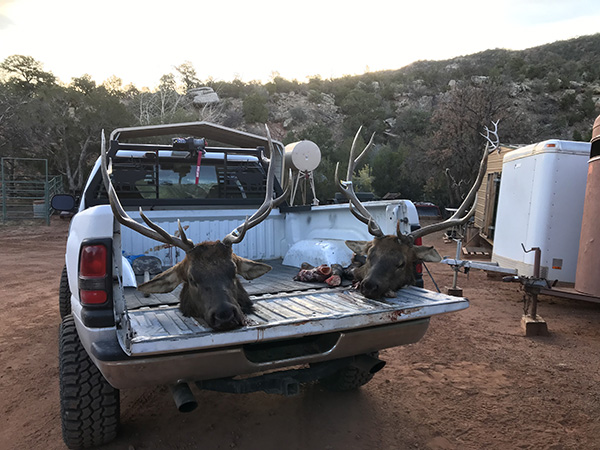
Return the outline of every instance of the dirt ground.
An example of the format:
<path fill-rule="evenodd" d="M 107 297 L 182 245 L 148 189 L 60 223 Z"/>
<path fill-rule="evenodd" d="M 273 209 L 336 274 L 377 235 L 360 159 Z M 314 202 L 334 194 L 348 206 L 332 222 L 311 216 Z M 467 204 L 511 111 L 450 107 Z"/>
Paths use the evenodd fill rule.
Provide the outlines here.
<path fill-rule="evenodd" d="M 168 389 L 162 387 L 127 390 L 121 393 L 121 431 L 117 440 L 104 448 L 133 450 L 156 449 L 524 449 L 600 449 L 600 305 L 542 297 L 538 312 L 548 323 L 550 337 L 525 337 L 520 327 L 522 296 L 520 285 L 493 280 L 480 271 L 471 271 L 468 277 L 461 273 L 458 283 L 472 303 L 467 310 L 433 318 L 426 336 L 416 344 L 380 352 L 387 365 L 371 382 L 356 392 L 332 393 L 311 385 L 295 398 L 261 394 L 238 395 L 196 391 L 200 407 L 190 414 L 178 413 Z M 57 362 L 58 308 L 58 285 L 63 262 L 68 223 L 55 218 L 51 225 L 0 226 L 0 449 L 63 449 L 60 424 Z M 450 286 L 452 275 L 450 267 L 439 264 L 429 264 L 438 286 Z M 455 255 L 455 244 L 445 244 L 438 233 L 425 239 L 425 244 L 434 245 L 442 255 Z M 426 287 L 433 288 L 432 281 L 426 278 Z"/>

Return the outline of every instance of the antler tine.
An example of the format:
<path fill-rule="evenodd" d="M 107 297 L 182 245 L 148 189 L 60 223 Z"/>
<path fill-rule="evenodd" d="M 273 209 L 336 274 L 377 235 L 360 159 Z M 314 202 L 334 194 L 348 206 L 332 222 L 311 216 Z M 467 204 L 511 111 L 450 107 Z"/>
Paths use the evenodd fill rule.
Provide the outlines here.
<path fill-rule="evenodd" d="M 133 220 L 124 210 L 117 195 L 109 175 L 109 170 L 112 172 L 112 161 L 110 164 L 111 167 L 108 169 L 105 134 L 103 129 L 101 136 L 101 172 L 104 184 L 107 191 L 111 208 L 115 217 L 119 223 L 145 236 L 163 243 L 177 246 L 187 252 L 193 248 L 194 244 L 184 234 L 180 222 L 179 225 L 183 240 L 171 235 L 163 229 L 149 220 L 140 207 L 140 214 L 145 223 L 152 228 L 149 228 Z"/>
<path fill-rule="evenodd" d="M 492 131 L 486 126 L 484 127 L 487 134 L 479 133 L 487 140 L 486 147 L 490 153 L 495 150 L 499 146 L 498 127 L 499 119 L 491 124 L 495 125 L 494 126 L 494 131 Z M 495 140 L 490 138 L 490 134 L 494 136 Z M 487 147 L 491 145 L 491 148 Z"/>
<path fill-rule="evenodd" d="M 272 206 L 265 209 L 259 215 L 260 209 L 255 212 L 250 218 L 246 217 L 245 222 L 234 230 L 230 235 L 235 234 L 235 240 L 231 243 L 238 243 L 242 241 L 245 236 L 246 231 L 258 224 L 267 218 L 271 211 L 282 203 L 290 193 L 292 178 L 292 172 L 290 168 L 289 173 L 289 180 L 287 186 L 282 195 L 272 200 Z M 227 243 L 224 238 L 224 243 Z"/>
<path fill-rule="evenodd" d="M 151 228 L 157 232 L 163 237 L 165 241 L 171 241 L 174 237 L 167 232 L 162 228 L 154 223 L 149 219 L 147 217 L 143 212 L 141 206 L 139 209 L 139 213 L 144 222 Z M 181 237 L 181 241 L 185 243 L 190 249 L 194 247 L 194 243 L 188 239 L 185 233 L 181 224 L 180 220 L 178 218 L 178 227 Z"/>
<path fill-rule="evenodd" d="M 293 177 L 291 168 L 290 170 L 289 168 L 288 175 L 288 182 L 286 183 L 286 187 L 283 192 L 281 196 L 278 197 L 273 200 L 273 208 L 277 207 L 282 203 L 283 203 L 289 194 L 291 190 L 292 181 Z"/>
<path fill-rule="evenodd" d="M 353 186 L 352 178 L 355 166 L 372 146 L 374 137 L 374 132 L 369 142 L 359 156 L 354 160 L 354 156 L 356 145 L 362 126 L 361 126 L 355 136 L 350 153 L 346 181 L 341 181 L 338 176 L 339 168 L 339 161 L 336 165 L 335 174 L 335 179 L 339 189 L 342 193 L 349 201 L 349 207 L 352 214 L 360 221 L 368 225 L 368 229 L 370 234 L 377 237 L 385 236 L 383 232 L 372 216 L 360 201 L 355 192 Z"/>
<path fill-rule="evenodd" d="M 239 226 L 230 233 L 223 239 L 223 243 L 227 245 L 238 243 L 242 241 L 247 231 L 266 219 L 274 207 L 282 203 L 289 194 L 291 186 L 291 169 L 289 172 L 290 179 L 282 195 L 274 199 L 273 198 L 274 182 L 275 174 L 273 160 L 274 162 L 274 154 L 275 150 L 268 127 L 265 125 L 271 157 L 267 173 L 265 200 L 255 213 L 244 221 L 244 223 Z"/>
<path fill-rule="evenodd" d="M 487 169 L 487 162 L 489 153 L 497 147 L 499 141 L 497 133 L 497 125 L 499 121 L 493 122 L 495 130 L 491 133 L 496 136 L 496 140 L 492 141 L 489 136 L 484 136 L 488 141 L 485 146 L 479 168 L 478 174 L 475 182 L 467 195 L 455 213 L 448 219 L 440 223 L 432 224 L 414 231 L 408 234 L 414 239 L 445 229 L 465 224 L 472 216 L 475 212 L 477 192 L 479 190 Z M 491 143 L 494 147 L 490 151 L 488 144 Z M 491 130 L 485 128 L 488 132 Z"/>
<path fill-rule="evenodd" d="M 369 233 L 374 236 L 379 237 L 383 236 L 384 234 L 380 228 L 371 215 L 369 217 L 365 217 L 361 214 L 351 205 L 350 208 L 350 212 L 358 219 L 362 221 L 367 224 Z"/>
<path fill-rule="evenodd" d="M 375 133 L 373 133 L 368 143 L 358 157 L 354 158 L 355 148 L 359 137 L 363 127 L 362 128 L 362 124 L 354 137 L 351 149 L 349 158 L 349 162 L 346 179 L 351 181 L 353 174 L 354 170 L 356 166 L 362 159 L 367 152 L 371 148 L 374 139 Z"/>
<path fill-rule="evenodd" d="M 352 181 L 341 181 L 338 176 L 339 168 L 339 163 L 336 163 L 335 175 L 334 175 L 339 189 L 346 197 L 349 201 L 349 208 L 351 213 L 359 220 L 367 225 L 370 233 L 374 236 L 380 237 L 384 235 L 381 229 L 367 210 L 357 197 L 354 191 Z"/>
<path fill-rule="evenodd" d="M 196 245 L 189 239 L 188 239 L 183 228 L 179 219 L 178 220 L 178 227 L 182 241 L 185 242 L 193 248 Z"/>

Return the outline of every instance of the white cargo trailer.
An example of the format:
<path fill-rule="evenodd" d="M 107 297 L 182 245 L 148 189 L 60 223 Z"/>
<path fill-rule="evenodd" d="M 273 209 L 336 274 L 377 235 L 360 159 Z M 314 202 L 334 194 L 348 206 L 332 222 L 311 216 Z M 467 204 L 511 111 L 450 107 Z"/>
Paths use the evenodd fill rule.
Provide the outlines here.
<path fill-rule="evenodd" d="M 541 248 L 541 277 L 574 284 L 587 175 L 587 167 L 591 143 L 560 140 L 548 140 L 535 144 L 529 145 L 506 154 L 503 160 L 502 177 L 500 187 L 492 261 L 497 262 L 500 266 L 517 269 L 519 275 L 533 276 L 534 253 L 525 253 L 521 244 L 528 250 L 534 247 Z"/>

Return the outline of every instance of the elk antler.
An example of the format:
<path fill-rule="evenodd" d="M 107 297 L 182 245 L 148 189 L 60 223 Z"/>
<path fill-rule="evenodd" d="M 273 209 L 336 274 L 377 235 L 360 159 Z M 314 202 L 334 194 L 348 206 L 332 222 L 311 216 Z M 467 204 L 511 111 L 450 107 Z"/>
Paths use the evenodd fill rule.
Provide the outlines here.
<path fill-rule="evenodd" d="M 267 218 L 272 209 L 282 203 L 288 195 L 290 191 L 292 174 L 290 169 L 289 174 L 290 179 L 285 190 L 282 195 L 274 199 L 273 198 L 274 177 L 275 173 L 273 166 L 275 150 L 270 133 L 269 128 L 265 125 L 271 158 L 267 173 L 266 189 L 265 200 L 255 213 L 249 218 L 247 217 L 244 223 L 240 225 L 230 233 L 223 239 L 223 243 L 227 245 L 231 245 L 235 243 L 239 243 L 244 237 L 247 231 Z"/>
<path fill-rule="evenodd" d="M 103 129 L 101 136 L 101 171 L 104 184 L 107 191 L 111 208 L 116 219 L 123 225 L 145 236 L 163 243 L 176 246 L 187 252 L 194 248 L 194 243 L 188 239 L 178 218 L 178 226 L 181 238 L 171 235 L 163 229 L 149 220 L 143 212 L 141 206 L 139 209 L 140 216 L 150 228 L 143 225 L 130 218 L 130 217 L 124 210 L 120 202 L 110 179 L 109 172 L 112 172 L 112 162 L 107 169 L 106 141 Z"/>
<path fill-rule="evenodd" d="M 352 179 L 353 173 L 356 166 L 373 144 L 374 132 L 370 140 L 358 157 L 354 158 L 355 149 L 362 127 L 362 125 L 356 134 L 352 144 L 349 159 L 346 181 L 341 181 L 338 176 L 339 162 L 336 164 L 335 175 L 335 179 L 341 192 L 349 201 L 350 212 L 359 220 L 368 225 L 368 229 L 371 235 L 379 237 L 385 236 L 383 232 L 372 216 L 362 204 L 354 191 Z"/>
<path fill-rule="evenodd" d="M 479 134 L 487 140 L 486 144 L 486 148 L 488 149 L 488 154 L 491 153 L 499 147 L 499 138 L 497 133 L 499 120 L 495 122 L 491 121 L 494 126 L 494 131 L 491 131 L 486 125 L 485 128 L 486 134 L 481 133 Z M 490 138 L 490 134 L 494 136 L 494 139 Z"/>
<path fill-rule="evenodd" d="M 429 234 L 466 223 L 475 212 L 475 201 L 477 193 L 480 187 L 486 172 L 488 155 L 499 146 L 499 140 L 497 132 L 497 126 L 499 121 L 493 122 L 494 128 L 492 132 L 486 125 L 486 136 L 481 133 L 487 141 L 480 164 L 477 177 L 469 192 L 459 207 L 451 217 L 447 220 L 418 229 L 408 234 L 414 239 Z M 491 134 L 494 138 L 489 138 Z"/>

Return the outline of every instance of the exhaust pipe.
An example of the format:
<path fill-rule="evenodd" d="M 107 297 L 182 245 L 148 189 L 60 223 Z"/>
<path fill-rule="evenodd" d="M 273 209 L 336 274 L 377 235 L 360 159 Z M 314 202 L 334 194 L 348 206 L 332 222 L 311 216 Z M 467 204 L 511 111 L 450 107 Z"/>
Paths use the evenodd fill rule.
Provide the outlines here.
<path fill-rule="evenodd" d="M 184 382 L 169 386 L 171 391 L 176 405 L 179 411 L 183 413 L 191 412 L 197 408 L 198 404 L 188 384 Z"/>
<path fill-rule="evenodd" d="M 354 356 L 354 361 L 351 365 L 371 374 L 374 374 L 382 369 L 386 364 L 386 362 L 376 357 L 371 356 L 366 354 Z"/>

